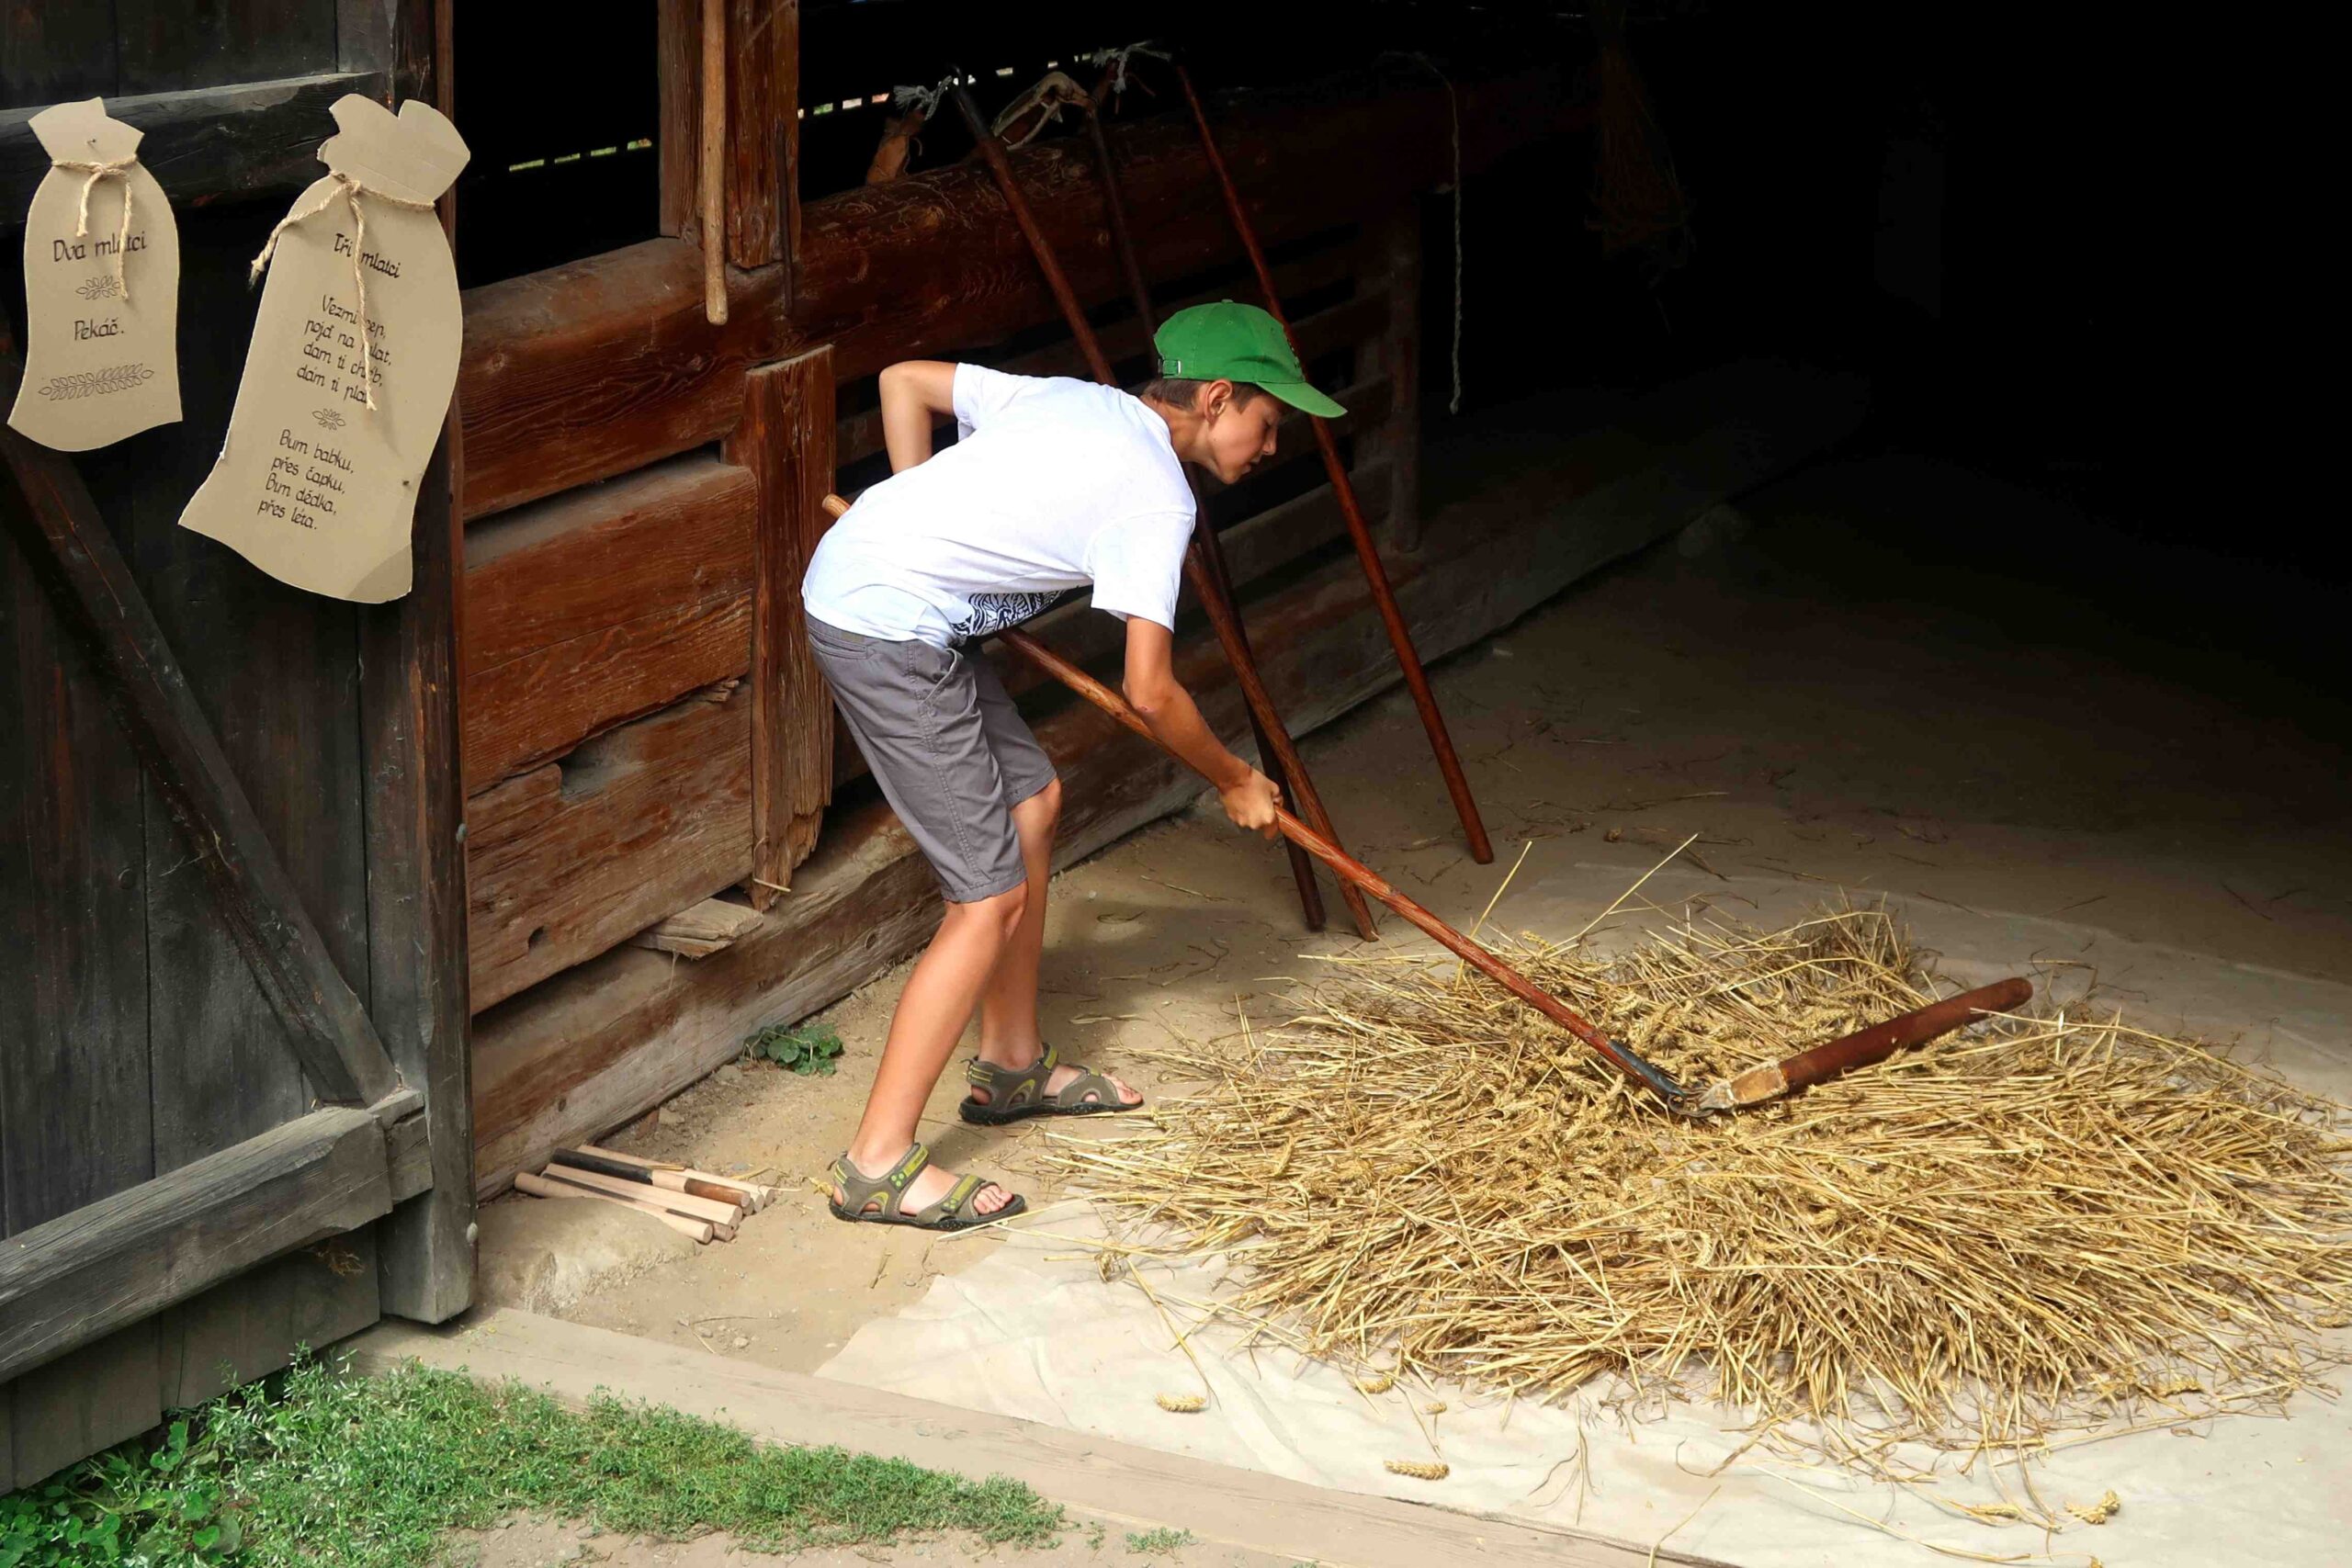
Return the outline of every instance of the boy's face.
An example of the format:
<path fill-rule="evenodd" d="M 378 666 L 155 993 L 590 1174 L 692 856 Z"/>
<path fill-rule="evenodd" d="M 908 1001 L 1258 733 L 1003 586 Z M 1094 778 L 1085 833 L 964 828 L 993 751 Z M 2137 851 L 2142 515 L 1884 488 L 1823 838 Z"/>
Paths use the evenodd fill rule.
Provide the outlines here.
<path fill-rule="evenodd" d="M 1231 382 L 1216 381 L 1202 389 L 1197 411 L 1202 419 L 1201 440 L 1206 465 L 1224 483 L 1233 483 L 1275 451 L 1275 437 L 1284 405 L 1278 400 L 1261 391 L 1243 403 L 1237 400 Z"/>

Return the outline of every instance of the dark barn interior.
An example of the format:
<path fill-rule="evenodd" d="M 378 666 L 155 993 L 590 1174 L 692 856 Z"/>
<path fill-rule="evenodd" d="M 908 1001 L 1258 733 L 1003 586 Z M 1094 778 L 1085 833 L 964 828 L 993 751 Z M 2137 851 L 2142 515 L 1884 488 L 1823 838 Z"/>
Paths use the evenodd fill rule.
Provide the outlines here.
<path fill-rule="evenodd" d="M 1148 39 L 1099 113 L 1155 308 L 1260 295 L 1161 49 L 1200 83 L 1311 379 L 1343 395 L 1327 467 L 1301 418 L 1258 472 L 1200 491 L 1269 691 L 1355 852 L 1447 921 L 1567 934 L 1646 870 L 1653 907 L 1885 898 L 1958 973 L 2034 965 L 2341 1095 L 2352 983 L 2352 729 L 2344 549 L 2271 475 L 2292 466 L 2247 350 L 2282 318 L 2273 263 L 2217 217 L 2186 38 L 2098 10 L 1999 19 L 1947 8 L 1287 0 L 1238 10 L 901 0 L 676 0 L 572 9 L 464 0 L 171 5 L 92 0 L 0 17 L 0 171 L 13 223 L 51 166 L 25 124 L 44 107 L 96 95 L 141 129 L 180 231 L 183 421 L 70 456 L 11 434 L 0 524 L 0 1488 L 25 1487 L 348 1335 L 411 1355 L 509 1308 L 691 1354 L 806 1402 L 833 1351 L 989 1253 L 845 1235 L 807 1190 L 859 1108 L 893 998 L 940 915 L 935 886 L 835 714 L 806 647 L 798 582 L 826 513 L 888 475 L 877 373 L 911 357 L 1082 378 L 1087 360 L 966 128 L 943 101 L 878 178 L 908 90 L 959 76 L 991 117 L 1054 71 L 1092 88 L 1100 52 Z M 175 523 L 220 449 L 259 296 L 246 271 L 346 94 L 438 103 L 471 152 L 442 207 L 465 317 L 458 390 L 417 506 L 413 593 L 363 606 L 288 588 Z M 1156 1050 L 1270 1013 L 1296 961 L 1360 952 L 1340 910 L 1309 936 L 1278 855 L 1221 838 L 1198 783 L 996 642 L 992 659 L 1064 781 L 1057 900 L 1046 964 L 1052 1025 L 1157 1095 Z M 619 1243 L 600 1276 L 520 1187 L 584 1145 L 772 1185 L 779 1206 L 726 1247 Z M 1123 384 L 1154 370 L 1077 108 L 1008 153 Z M 1384 558 L 1498 853 L 1473 859 L 1392 658 L 1359 550 Z M 1178 667 L 1229 743 L 1253 733 L 1219 617 L 1187 590 Z M 1029 624 L 1041 641 L 1115 684 L 1116 630 L 1080 598 Z M 744 1051 L 785 1027 L 833 1032 L 842 1074 L 797 1078 Z M 0 246 L 10 396 L 31 325 L 16 238 Z M 1522 1561 L 1401 1534 L 1345 1561 Z M 2324 1501 L 2282 1511 L 2282 1562 L 2319 1562 Z M 1698 1531 L 1655 1562 L 1784 1562 Z M 943 1151 L 994 1160 L 952 1122 L 957 1082 L 933 1100 Z M 1317 1524 L 1237 1541 L 1295 1561 Z M 1035 1202 L 1070 1197 L 1037 1156 Z"/>

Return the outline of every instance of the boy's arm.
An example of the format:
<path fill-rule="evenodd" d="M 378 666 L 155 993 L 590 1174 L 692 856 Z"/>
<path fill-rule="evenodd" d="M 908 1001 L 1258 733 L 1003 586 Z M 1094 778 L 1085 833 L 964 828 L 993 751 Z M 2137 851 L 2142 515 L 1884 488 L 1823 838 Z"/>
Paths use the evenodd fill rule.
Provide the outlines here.
<path fill-rule="evenodd" d="M 1206 726 L 1189 694 L 1172 675 L 1172 632 L 1138 615 L 1128 617 L 1123 693 L 1157 739 L 1214 784 L 1228 818 L 1238 826 L 1258 831 L 1270 840 L 1278 835 L 1274 811 L 1281 803 L 1280 789 L 1263 774 L 1230 752 Z"/>
<path fill-rule="evenodd" d="M 893 473 L 922 464 L 932 456 L 933 425 L 941 418 L 953 415 L 956 365 L 947 362 L 918 360 L 895 363 L 881 370 L 878 379 L 879 400 L 887 450 Z"/>

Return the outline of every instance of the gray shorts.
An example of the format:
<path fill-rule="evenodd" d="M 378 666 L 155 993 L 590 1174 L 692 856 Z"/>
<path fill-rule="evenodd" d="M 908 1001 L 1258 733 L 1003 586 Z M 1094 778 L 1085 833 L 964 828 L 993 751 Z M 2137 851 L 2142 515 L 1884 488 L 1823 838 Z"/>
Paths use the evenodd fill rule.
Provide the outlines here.
<path fill-rule="evenodd" d="M 929 861 L 949 902 L 969 903 L 1022 886 L 1027 876 L 1011 809 L 1046 789 L 1057 778 L 1054 767 L 1021 717 L 991 665 L 969 650 L 868 637 L 811 619 L 807 622 L 808 640 L 849 728 L 888 802 Z"/>

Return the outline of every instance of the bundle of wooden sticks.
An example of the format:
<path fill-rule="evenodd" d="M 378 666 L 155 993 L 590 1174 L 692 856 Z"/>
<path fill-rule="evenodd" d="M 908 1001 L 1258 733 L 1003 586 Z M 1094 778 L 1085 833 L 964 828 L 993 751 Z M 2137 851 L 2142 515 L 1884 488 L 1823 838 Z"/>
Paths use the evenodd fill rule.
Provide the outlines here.
<path fill-rule="evenodd" d="M 645 1213 L 700 1243 L 732 1240 L 743 1219 L 774 1201 L 774 1188 L 695 1169 L 675 1162 L 654 1160 L 592 1145 L 556 1151 L 541 1174 L 520 1173 L 515 1179 L 518 1190 L 536 1198 L 594 1198 Z"/>

